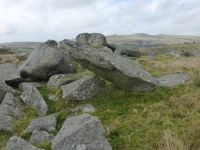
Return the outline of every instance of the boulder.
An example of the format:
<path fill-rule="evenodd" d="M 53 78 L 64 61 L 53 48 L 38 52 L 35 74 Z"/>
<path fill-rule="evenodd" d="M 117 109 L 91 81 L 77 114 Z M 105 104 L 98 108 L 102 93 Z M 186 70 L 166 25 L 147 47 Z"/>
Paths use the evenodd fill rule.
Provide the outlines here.
<path fill-rule="evenodd" d="M 104 134 L 104 130 L 99 119 L 97 117 L 86 114 L 81 115 L 73 117 L 67 119 L 64 123 L 61 129 L 58 133 L 54 139 L 52 143 L 52 149 L 55 150 L 112 150 L 112 149 L 107 140 L 105 139 Z"/>
<path fill-rule="evenodd" d="M 18 119 L 23 116 L 22 108 L 22 104 L 21 104 L 19 99 L 15 97 L 14 96 L 12 93 L 6 93 L 6 94 L 3 100 L 0 105 L 0 130 L 3 131 L 12 131 L 12 124 Z"/>
<path fill-rule="evenodd" d="M 170 87 L 174 86 L 185 83 L 185 82 L 189 80 L 191 78 L 186 74 L 182 73 L 178 73 L 176 74 L 170 74 L 163 76 L 159 78 L 158 77 L 159 85 L 162 86 Z"/>
<path fill-rule="evenodd" d="M 39 48 L 34 50 L 33 51 L 29 56 L 27 60 L 20 66 L 20 74 L 22 78 L 31 78 L 37 80 L 48 80 L 50 76 L 55 75 L 53 74 L 71 73 L 75 72 L 75 68 L 74 67 L 71 63 L 70 60 L 67 55 L 64 55 L 63 52 L 53 48 L 47 46 L 43 46 Z"/>
<path fill-rule="evenodd" d="M 30 138 L 30 141 L 29 142 L 34 145 L 39 145 L 46 142 L 52 142 L 54 138 L 54 136 L 53 135 L 48 133 L 48 132 L 36 129 L 37 130 L 34 130 Z"/>
<path fill-rule="evenodd" d="M 47 84 L 49 87 L 53 88 L 57 88 L 63 85 L 68 84 L 81 78 L 81 75 L 77 74 L 59 74 L 51 76 Z"/>
<path fill-rule="evenodd" d="M 32 120 L 30 124 L 24 131 L 24 133 L 31 133 L 36 129 L 48 131 L 52 131 L 56 129 L 56 125 L 57 121 L 56 120 L 56 116 L 54 115 L 49 115 L 51 116 L 40 117 Z"/>
<path fill-rule="evenodd" d="M 66 39 L 65 39 L 59 43 L 59 48 L 62 49 L 70 49 L 71 47 L 75 48 L 78 47 L 78 43 L 77 42 Z"/>
<path fill-rule="evenodd" d="M 0 105 L 2 101 L 6 93 L 6 92 L 3 86 L 4 83 L 1 81 L 0 82 Z"/>
<path fill-rule="evenodd" d="M 94 47 L 98 47 L 107 46 L 107 42 L 105 36 L 103 34 L 97 33 L 90 33 L 92 34 L 86 33 L 81 33 L 83 34 L 79 34 L 76 38 L 76 41 L 80 44 L 85 44 L 90 45 Z"/>
<path fill-rule="evenodd" d="M 48 109 L 48 107 L 46 103 L 43 98 L 39 92 L 36 87 L 31 84 L 27 83 L 23 83 L 20 85 L 20 89 L 21 88 L 23 92 L 22 91 L 21 97 L 22 101 L 27 105 L 33 106 L 34 107 L 38 110 L 38 114 L 41 116 L 43 116 L 47 113 Z"/>
<path fill-rule="evenodd" d="M 11 91 L 12 90 L 11 87 L 8 86 L 5 82 L 13 81 L 14 80 L 20 78 L 20 72 L 16 65 L 9 63 L 4 63 L 6 64 L 1 64 L 0 67 L 0 74 L 1 88 L 2 88 L 7 91 Z"/>
<path fill-rule="evenodd" d="M 103 87 L 105 83 L 96 76 L 86 76 L 82 78 L 69 84 L 61 86 L 62 91 L 63 95 L 63 98 L 67 100 L 82 100 L 89 99 L 95 96 L 100 92 L 102 91 L 102 87 Z"/>
<path fill-rule="evenodd" d="M 114 53 L 107 53 L 99 50 L 95 48 L 90 47 L 86 45 L 83 45 L 73 49 L 71 47 L 70 52 L 70 53 L 72 57 L 78 61 L 82 66 L 92 71 L 115 84 L 115 85 L 121 89 L 128 91 L 149 91 L 154 89 L 154 88 L 158 83 L 157 79 L 153 78 L 151 74 L 147 72 L 136 62 L 127 58 L 113 54 Z"/>
<path fill-rule="evenodd" d="M 44 43 L 45 44 L 49 46 L 49 47 L 56 48 L 58 47 L 58 43 L 54 40 L 49 40 Z"/>
<path fill-rule="evenodd" d="M 15 136 L 13 136 L 13 138 L 12 136 L 6 146 L 6 150 L 43 150 L 38 148 L 37 148 L 29 143 L 23 139 L 19 137 Z"/>

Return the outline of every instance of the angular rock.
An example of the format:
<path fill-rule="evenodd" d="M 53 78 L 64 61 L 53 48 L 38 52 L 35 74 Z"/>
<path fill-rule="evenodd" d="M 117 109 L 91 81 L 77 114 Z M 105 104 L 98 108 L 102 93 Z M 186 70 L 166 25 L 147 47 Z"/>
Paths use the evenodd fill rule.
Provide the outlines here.
<path fill-rule="evenodd" d="M 153 78 L 151 74 L 147 72 L 136 62 L 124 57 L 116 55 L 112 53 L 108 53 L 100 51 L 97 49 L 90 47 L 86 45 L 83 45 L 79 47 L 74 49 L 70 49 L 70 54 L 84 67 L 92 71 L 106 79 L 112 82 L 118 87 L 121 89 L 128 91 L 148 91 L 153 90 L 158 83 L 157 79 Z"/>
<path fill-rule="evenodd" d="M 12 93 L 6 93 L 6 94 L 1 104 L 0 105 L 0 130 L 3 131 L 12 131 L 12 124 L 23 115 L 22 108 L 22 106 L 19 100 L 20 99 L 15 98 Z"/>
<path fill-rule="evenodd" d="M 56 48 L 58 47 L 58 43 L 54 40 L 49 40 L 44 43 L 45 44 L 49 46 L 49 47 Z"/>
<path fill-rule="evenodd" d="M 182 73 L 178 73 L 176 74 L 170 74 L 163 76 L 159 78 L 158 77 L 159 85 L 162 86 L 170 87 L 174 86 L 185 83 L 185 82 L 189 80 L 191 78 L 186 74 Z"/>
<path fill-rule="evenodd" d="M 52 131 L 56 129 L 56 125 L 57 121 L 56 120 L 56 116 L 54 115 L 50 115 L 50 116 L 35 118 L 37 119 L 33 119 L 29 126 L 24 130 L 24 133 L 31 133 L 36 129 L 50 131 Z"/>
<path fill-rule="evenodd" d="M 30 136 L 30 141 L 29 142 L 34 145 L 39 145 L 45 142 L 52 142 L 54 138 L 54 136 L 53 135 L 48 133 L 48 132 L 36 129 L 37 130 L 34 130 L 31 137 Z"/>
<path fill-rule="evenodd" d="M 65 121 L 61 129 L 58 133 L 54 139 L 52 143 L 52 149 L 55 150 L 112 150 L 112 149 L 107 140 L 105 139 L 104 134 L 104 130 L 99 119 L 96 117 L 86 114 L 82 115 L 69 118 Z"/>
<path fill-rule="evenodd" d="M 27 83 L 22 83 L 20 86 L 23 91 L 22 95 L 21 96 L 22 101 L 27 105 L 33 106 L 34 107 L 38 110 L 38 114 L 41 116 L 43 116 L 47 113 L 48 109 L 48 107 L 46 103 L 43 98 L 39 92 L 36 87 L 31 84 Z"/>
<path fill-rule="evenodd" d="M 98 47 L 107 46 L 107 42 L 105 36 L 103 34 L 97 33 L 90 33 L 92 34 L 86 33 L 81 33 L 83 34 L 79 34 L 76 38 L 76 41 L 80 44 L 85 44 L 90 45 L 94 47 Z"/>
<path fill-rule="evenodd" d="M 63 94 L 63 98 L 67 100 L 82 100 L 89 99 L 97 95 L 98 93 L 102 91 L 102 87 L 104 86 L 104 82 L 97 77 L 98 76 L 86 76 L 82 78 L 69 84 L 61 86 L 61 87 Z"/>
<path fill-rule="evenodd" d="M 13 136 L 13 138 L 12 136 L 6 146 L 6 150 L 43 150 L 38 148 L 37 148 L 34 146 L 30 144 L 26 141 L 19 137 L 15 136 Z"/>
<path fill-rule="evenodd" d="M 31 78 L 37 80 L 48 80 L 50 76 L 55 75 L 53 74 L 71 73 L 75 72 L 75 68 L 74 67 L 71 63 L 70 60 L 67 55 L 65 55 L 60 51 L 56 49 L 47 46 L 43 46 L 40 48 L 36 49 L 30 54 L 28 58 L 20 67 L 20 74 L 22 78 Z"/>
<path fill-rule="evenodd" d="M 77 74 L 59 74 L 51 76 L 47 84 L 49 87 L 53 88 L 57 88 L 63 85 L 68 84 L 81 78 L 81 75 Z"/>
<path fill-rule="evenodd" d="M 78 47 L 78 43 L 77 42 L 66 39 L 65 39 L 59 43 L 59 48 L 62 49 L 70 49 L 71 47 L 75 48 Z"/>
<path fill-rule="evenodd" d="M 2 88 L 7 91 L 11 91 L 12 90 L 11 87 L 10 87 L 4 82 L 20 78 L 20 73 L 16 65 L 8 63 L 4 63 L 6 64 L 1 64 L 0 67 L 0 79 L 1 83 L 0 83 Z"/>

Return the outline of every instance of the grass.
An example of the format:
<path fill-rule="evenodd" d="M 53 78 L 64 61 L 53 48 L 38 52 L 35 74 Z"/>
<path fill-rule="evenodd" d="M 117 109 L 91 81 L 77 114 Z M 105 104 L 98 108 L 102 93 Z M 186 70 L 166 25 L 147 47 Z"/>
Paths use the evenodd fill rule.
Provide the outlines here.
<path fill-rule="evenodd" d="M 138 60 L 144 67 L 155 76 L 158 77 L 168 73 L 185 72 L 191 76 L 191 82 L 170 88 L 162 87 L 157 87 L 154 91 L 143 93 L 125 92 L 118 89 L 108 82 L 105 90 L 99 95 L 90 100 L 78 102 L 66 101 L 62 99 L 62 93 L 60 89 L 51 89 L 46 86 L 39 88 L 39 90 L 47 103 L 49 108 L 48 115 L 55 113 L 57 113 L 57 125 L 56 130 L 53 134 L 57 133 L 66 119 L 71 113 L 69 109 L 83 104 L 90 103 L 96 107 L 96 111 L 92 114 L 99 117 L 106 131 L 106 136 L 113 148 L 113 150 L 187 150 L 196 150 L 200 149 L 200 99 L 199 72 L 198 74 L 200 63 L 199 58 L 189 58 L 160 56 L 154 59 L 143 57 Z M 26 108 L 25 111 L 27 115 L 15 123 L 14 128 L 15 134 L 16 134 L 28 139 L 30 135 L 22 135 L 20 134 L 30 121 L 32 118 L 36 117 L 35 111 L 31 109 Z M 11 135 L 6 133 L 0 133 L 0 149 L 5 146 L 6 141 L 10 138 Z M 48 94 L 54 94 L 58 97 L 58 101 L 52 101 L 48 99 Z M 45 143 L 38 146 L 42 148 L 50 149 L 50 143 Z M 86 70 L 86 74 L 91 73 Z M 80 71 L 85 74 L 84 70 Z"/>

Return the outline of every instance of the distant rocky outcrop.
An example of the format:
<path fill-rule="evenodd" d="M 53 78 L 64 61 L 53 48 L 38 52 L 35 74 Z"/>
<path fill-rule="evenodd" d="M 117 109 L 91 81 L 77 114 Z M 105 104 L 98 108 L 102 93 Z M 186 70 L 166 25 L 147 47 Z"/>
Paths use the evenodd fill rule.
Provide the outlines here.
<path fill-rule="evenodd" d="M 42 48 L 36 49 L 30 54 L 28 58 L 20 67 L 20 74 L 22 78 L 31 78 L 37 80 L 48 80 L 52 75 L 62 73 L 72 73 L 76 71 L 76 70 L 70 60 L 67 55 L 65 55 L 60 51 L 56 49 L 47 46 L 43 46 Z"/>

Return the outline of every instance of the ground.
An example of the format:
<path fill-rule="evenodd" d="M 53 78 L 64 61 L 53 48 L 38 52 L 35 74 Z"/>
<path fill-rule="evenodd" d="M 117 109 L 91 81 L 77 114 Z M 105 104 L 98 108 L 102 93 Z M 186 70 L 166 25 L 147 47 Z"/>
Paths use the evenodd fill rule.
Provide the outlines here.
<path fill-rule="evenodd" d="M 57 133 L 61 127 L 64 120 L 70 113 L 69 108 L 77 107 L 77 105 L 89 103 L 94 105 L 98 110 L 92 114 L 99 117 L 106 131 L 106 135 L 114 150 L 156 150 L 154 149 L 163 150 L 196 150 L 200 149 L 200 71 L 200 58 L 191 57 L 185 58 L 186 57 L 159 56 L 154 59 L 146 57 L 142 57 L 138 60 L 143 66 L 147 70 L 154 76 L 158 77 L 168 73 L 183 72 L 187 73 L 191 76 L 191 80 L 188 83 L 171 88 L 157 87 L 154 91 L 143 93 L 130 93 L 122 91 L 118 89 L 106 80 L 107 86 L 104 92 L 90 100 L 79 102 L 71 102 L 62 100 L 60 90 L 55 90 L 47 88 L 46 85 L 39 89 L 41 93 L 47 102 L 49 109 L 48 115 L 59 111 L 57 129 L 53 134 Z M 15 134 L 20 135 L 28 139 L 30 135 L 24 135 L 20 134 L 26 127 L 29 123 L 31 119 L 37 117 L 33 109 L 25 108 L 27 115 L 12 126 L 15 130 Z M 4 150 L 6 142 L 12 134 L 0 132 L 0 149 Z M 48 93 L 54 93 L 59 96 L 59 101 L 55 102 L 51 102 L 48 98 Z M 49 143 L 45 143 L 39 147 L 50 149 Z"/>

